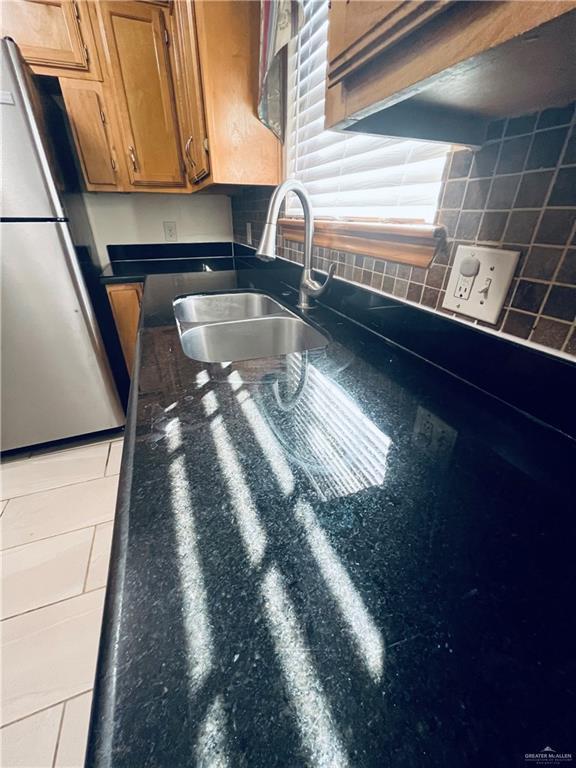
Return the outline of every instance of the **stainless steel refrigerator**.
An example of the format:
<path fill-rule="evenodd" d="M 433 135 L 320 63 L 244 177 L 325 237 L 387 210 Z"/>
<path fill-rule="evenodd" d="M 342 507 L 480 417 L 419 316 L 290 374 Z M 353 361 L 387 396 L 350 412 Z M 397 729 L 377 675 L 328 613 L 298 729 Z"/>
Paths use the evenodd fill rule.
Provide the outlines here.
<path fill-rule="evenodd" d="M 39 101 L 32 78 L 14 42 L 5 38 L 1 42 L 1 173 L 0 274 L 1 327 L 0 365 L 1 397 L 0 448 L 4 451 L 118 427 L 124 423 L 124 415 L 111 374 L 97 324 L 78 262 L 65 211 L 59 196 L 41 133 L 42 115 L 38 108 Z"/>

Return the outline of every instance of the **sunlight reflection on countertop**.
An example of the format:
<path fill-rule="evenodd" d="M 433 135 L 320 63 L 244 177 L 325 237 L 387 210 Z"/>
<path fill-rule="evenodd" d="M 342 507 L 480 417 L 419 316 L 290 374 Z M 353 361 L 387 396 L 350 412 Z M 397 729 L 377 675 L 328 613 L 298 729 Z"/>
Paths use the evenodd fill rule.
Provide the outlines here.
<path fill-rule="evenodd" d="M 322 307 L 312 317 L 331 338 L 326 349 L 252 361 L 204 364 L 183 355 L 171 311 L 172 297 L 205 283 L 217 288 L 218 275 L 151 277 L 147 283 L 140 339 L 138 389 L 128 433 L 130 470 L 122 479 L 116 550 L 122 554 L 122 579 L 112 573 L 87 765 L 111 768 L 201 766 L 220 768 L 435 766 L 463 768 L 482 764 L 478 744 L 498 746 L 507 760 L 534 724 L 521 707 L 530 695 L 547 701 L 546 719 L 561 725 L 566 699 L 558 692 L 570 658 L 569 642 L 539 621 L 531 625 L 533 642 L 526 644 L 524 615 L 540 615 L 569 599 L 568 581 L 559 577 L 569 558 L 569 540 L 561 523 L 551 527 L 545 510 L 553 507 L 558 522 L 570 513 L 566 484 L 541 479 L 548 463 L 563 466 L 570 459 L 565 444 L 544 437 L 541 426 Z M 274 281 L 253 271 L 245 277 L 221 273 L 227 291 L 235 279 L 278 294 Z M 496 738 L 505 721 L 510 739 Z M 506 674 L 515 669 L 513 686 Z"/>

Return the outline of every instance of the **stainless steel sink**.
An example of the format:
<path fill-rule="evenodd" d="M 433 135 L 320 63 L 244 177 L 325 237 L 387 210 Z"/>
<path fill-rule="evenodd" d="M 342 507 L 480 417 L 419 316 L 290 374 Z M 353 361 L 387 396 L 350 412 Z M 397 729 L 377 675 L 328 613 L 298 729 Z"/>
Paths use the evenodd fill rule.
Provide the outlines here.
<path fill-rule="evenodd" d="M 219 362 L 243 360 L 281 355 L 324 347 L 328 342 L 324 336 L 312 326 L 295 316 L 273 317 L 275 316 L 230 322 L 200 325 L 181 332 L 181 344 L 186 355 L 194 359 L 205 362 Z"/>
<path fill-rule="evenodd" d="M 181 323 L 209 323 L 242 320 L 274 315 L 290 316 L 292 313 L 272 298 L 264 294 L 252 292 L 231 293 L 187 296 L 176 299 L 174 303 L 175 318 Z"/>

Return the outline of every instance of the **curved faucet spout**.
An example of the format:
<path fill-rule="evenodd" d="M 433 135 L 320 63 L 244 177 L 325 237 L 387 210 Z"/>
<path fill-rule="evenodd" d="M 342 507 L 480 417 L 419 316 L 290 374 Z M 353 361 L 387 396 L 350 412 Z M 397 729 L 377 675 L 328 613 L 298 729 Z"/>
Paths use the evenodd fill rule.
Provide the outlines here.
<path fill-rule="evenodd" d="M 276 258 L 277 223 L 282 203 L 289 192 L 294 192 L 298 197 L 302 205 L 304 216 L 305 233 L 304 240 L 304 263 L 300 286 L 298 307 L 302 309 L 311 309 L 309 297 L 318 297 L 326 288 L 334 273 L 336 264 L 330 265 L 327 279 L 323 285 L 314 280 L 312 276 L 312 248 L 314 224 L 311 202 L 305 187 L 301 182 L 295 179 L 288 179 L 276 188 L 270 200 L 263 234 L 256 255 L 265 262 Z"/>

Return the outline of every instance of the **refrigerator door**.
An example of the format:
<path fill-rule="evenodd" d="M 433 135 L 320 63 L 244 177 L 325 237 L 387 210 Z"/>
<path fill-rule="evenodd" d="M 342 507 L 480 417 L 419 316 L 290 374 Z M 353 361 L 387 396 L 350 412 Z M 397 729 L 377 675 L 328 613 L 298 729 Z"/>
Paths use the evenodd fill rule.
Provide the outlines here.
<path fill-rule="evenodd" d="M 110 374 L 98 331 L 73 251 L 67 224 L 40 222 L 3 222 L 0 226 L 2 255 L 0 280 L 1 320 L 1 450 L 7 450 L 117 427 L 124 423 L 124 416 Z"/>
<path fill-rule="evenodd" d="M 0 204 L 0 214 L 3 219 L 44 219 L 65 218 L 64 213 L 52 175 L 46 150 L 39 129 L 42 122 L 42 112 L 31 76 L 14 42 L 3 38 L 1 42 L 1 70 L 0 97 L 2 136 L 1 162 L 2 192 Z"/>

